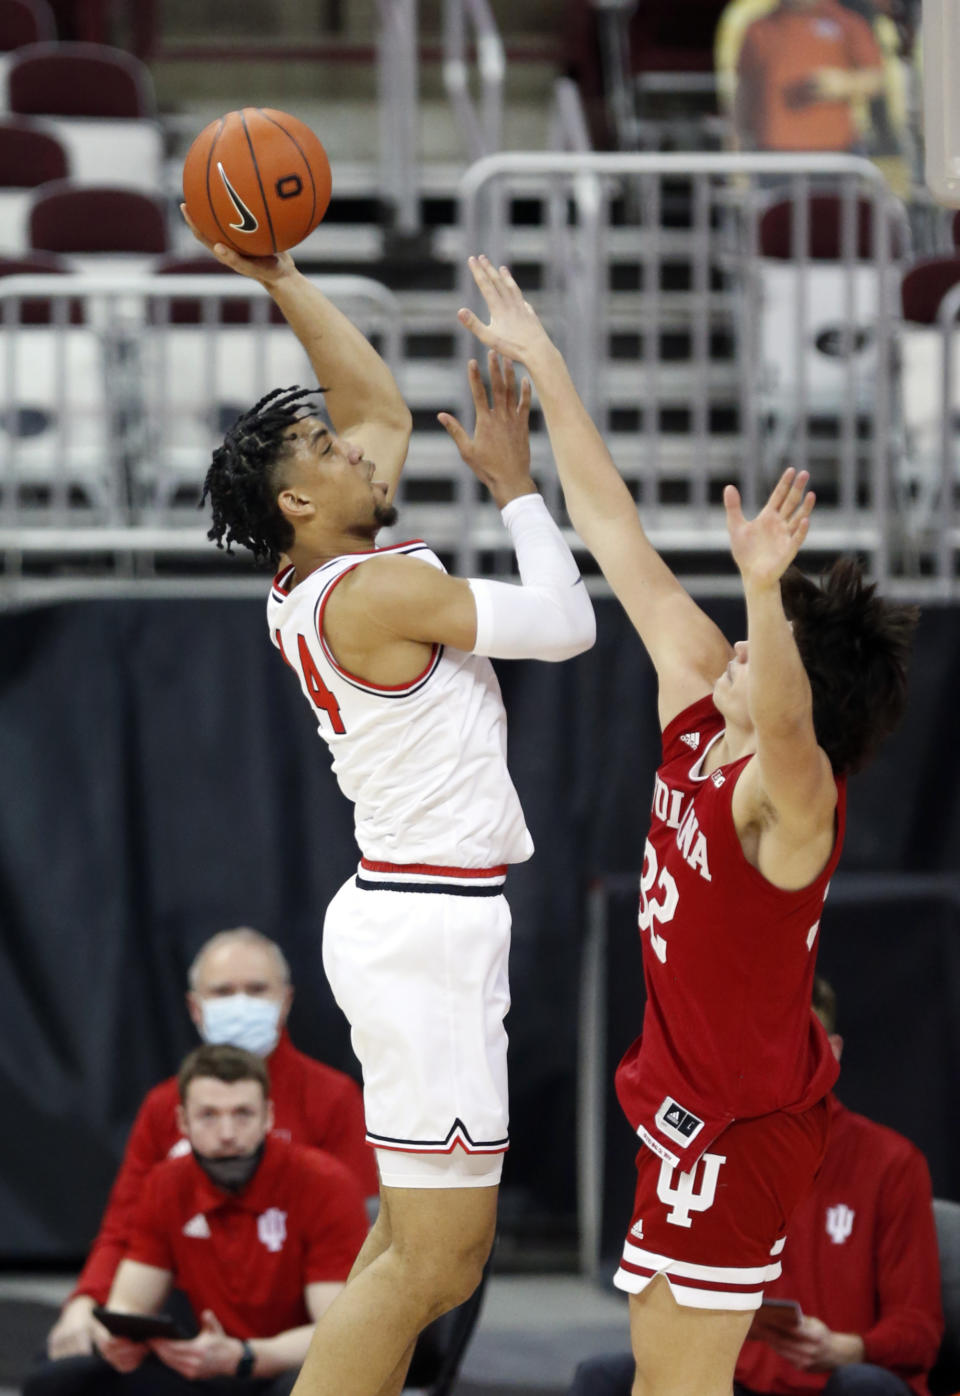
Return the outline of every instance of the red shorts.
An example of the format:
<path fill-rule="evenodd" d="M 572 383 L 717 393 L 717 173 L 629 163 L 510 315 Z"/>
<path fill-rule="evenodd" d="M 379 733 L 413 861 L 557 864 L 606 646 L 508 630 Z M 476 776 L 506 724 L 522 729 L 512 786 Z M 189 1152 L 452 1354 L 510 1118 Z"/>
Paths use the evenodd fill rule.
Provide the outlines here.
<path fill-rule="evenodd" d="M 657 1274 L 665 1274 L 676 1302 L 692 1307 L 748 1311 L 760 1305 L 764 1286 L 781 1275 L 779 1256 L 785 1244 L 787 1224 L 797 1204 L 808 1194 L 824 1155 L 828 1130 L 828 1106 L 823 1100 L 802 1115 L 779 1113 L 732 1124 L 711 1144 L 692 1169 L 684 1174 L 643 1146 L 637 1157 L 638 1180 L 632 1221 L 614 1284 L 629 1293 L 640 1293 Z"/>

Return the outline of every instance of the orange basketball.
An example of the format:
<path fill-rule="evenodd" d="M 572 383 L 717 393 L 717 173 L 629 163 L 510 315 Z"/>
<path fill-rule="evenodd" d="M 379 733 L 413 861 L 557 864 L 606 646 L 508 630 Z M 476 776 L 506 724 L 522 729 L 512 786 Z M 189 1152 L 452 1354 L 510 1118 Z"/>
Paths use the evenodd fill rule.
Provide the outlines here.
<path fill-rule="evenodd" d="M 317 226 L 327 210 L 331 193 L 331 170 L 324 147 L 308 126 L 285 112 L 264 108 L 248 107 L 229 113 L 209 124 L 195 139 L 184 161 L 183 190 L 188 213 L 202 234 L 212 242 L 222 242 L 247 255 L 261 256 L 293 248 Z"/>

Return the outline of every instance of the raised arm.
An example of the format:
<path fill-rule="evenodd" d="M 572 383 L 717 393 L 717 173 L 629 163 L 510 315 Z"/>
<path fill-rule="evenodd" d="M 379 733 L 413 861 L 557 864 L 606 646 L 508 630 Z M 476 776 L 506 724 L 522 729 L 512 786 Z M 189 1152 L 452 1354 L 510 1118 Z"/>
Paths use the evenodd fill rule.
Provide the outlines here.
<path fill-rule="evenodd" d="M 686 592 L 645 535 L 634 502 L 601 437 L 580 400 L 563 359 L 506 268 L 495 269 L 487 258 L 470 258 L 471 271 L 491 314 L 486 326 L 469 309 L 459 311 L 460 321 L 484 343 L 525 364 L 537 390 L 571 521 L 600 566 L 647 649 L 658 673 L 660 718 L 664 727 L 681 709 L 710 691 L 733 653 L 721 632 Z"/>
<path fill-rule="evenodd" d="M 793 561 L 808 532 L 815 496 L 806 490 L 809 474 L 786 469 L 760 514 L 753 520 L 744 519 L 738 490 L 729 484 L 723 492 L 732 552 L 743 581 L 747 614 L 747 706 L 756 741 L 756 759 L 749 764 L 735 790 L 733 812 L 739 830 L 751 825 L 760 827 L 759 868 L 770 880 L 784 887 L 800 887 L 812 880 L 826 862 L 833 844 L 836 788 L 829 760 L 818 743 L 814 727 L 812 691 L 781 601 L 780 578 Z"/>
<path fill-rule="evenodd" d="M 512 362 L 502 365 L 496 353 L 490 353 L 491 396 L 489 402 L 476 361 L 470 363 L 469 374 L 477 424 L 472 438 L 457 420 L 444 412 L 439 416 L 467 464 L 490 491 L 512 539 L 522 586 L 484 579 L 459 580 L 414 557 L 389 553 L 353 570 L 335 590 L 325 613 L 325 634 L 342 664 L 374 682 L 397 684 L 422 671 L 427 658 L 426 646 L 439 643 L 492 658 L 567 659 L 591 647 L 595 638 L 595 617 L 576 562 L 531 479 L 528 428 L 530 390 L 525 382 L 518 398 Z"/>
<path fill-rule="evenodd" d="M 244 256 L 222 243 L 212 244 L 202 236 L 181 204 L 181 211 L 195 237 L 225 266 L 260 283 L 268 291 L 306 351 L 318 383 L 325 388 L 325 403 L 336 432 L 362 447 L 364 455 L 377 465 L 377 478 L 389 484 L 388 500 L 393 497 L 406 456 L 413 421 L 389 367 L 357 327 L 307 278 L 298 271 L 289 253 L 257 258 Z"/>

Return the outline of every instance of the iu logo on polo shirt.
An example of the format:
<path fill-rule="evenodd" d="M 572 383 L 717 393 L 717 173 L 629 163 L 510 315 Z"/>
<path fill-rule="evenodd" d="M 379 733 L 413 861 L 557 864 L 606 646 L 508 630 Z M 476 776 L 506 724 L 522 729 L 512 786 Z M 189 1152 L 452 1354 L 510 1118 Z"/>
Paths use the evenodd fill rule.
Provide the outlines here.
<path fill-rule="evenodd" d="M 270 1208 L 258 1217 L 257 1226 L 258 1238 L 271 1254 L 279 1252 L 282 1248 L 287 1236 L 287 1213 L 276 1208 Z"/>
<path fill-rule="evenodd" d="M 841 1244 L 847 1240 L 852 1232 L 855 1212 L 843 1203 L 826 1209 L 826 1229 L 834 1244 Z"/>

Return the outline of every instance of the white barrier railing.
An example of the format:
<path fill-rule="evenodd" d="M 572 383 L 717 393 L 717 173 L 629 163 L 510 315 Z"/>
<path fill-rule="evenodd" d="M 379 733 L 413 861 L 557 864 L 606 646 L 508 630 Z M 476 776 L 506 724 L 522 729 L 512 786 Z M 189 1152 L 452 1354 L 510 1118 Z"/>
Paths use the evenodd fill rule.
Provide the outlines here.
<path fill-rule="evenodd" d="M 488 0 L 444 0 L 444 44 L 443 75 L 445 87 L 461 133 L 468 159 L 475 160 L 501 149 L 503 117 L 503 91 L 506 68 L 505 52 Z M 470 90 L 471 75 L 468 60 L 468 29 L 472 29 L 476 52 L 480 99 L 479 112 Z"/>
<path fill-rule="evenodd" d="M 396 230 L 405 234 L 416 233 L 420 227 L 419 184 L 419 81 L 417 0 L 377 0 L 380 22 L 377 39 L 378 73 L 380 186 L 386 203 L 390 205 Z"/>
<path fill-rule="evenodd" d="M 316 383 L 308 358 L 267 297 L 254 283 L 219 275 L 81 275 L 14 276 L 0 280 L 0 545 L 8 587 L 31 556 L 70 556 L 83 571 L 82 554 L 142 557 L 210 550 L 194 507 L 211 454 L 230 421 L 273 387 Z M 387 362 L 400 374 L 401 327 L 398 303 L 386 286 L 366 277 L 332 276 L 313 280 L 378 346 Z M 188 508 L 177 508 L 178 494 L 186 493 Z"/>
<path fill-rule="evenodd" d="M 891 352 L 894 330 L 895 250 L 906 253 L 906 220 L 873 164 L 855 157 L 573 152 L 494 155 L 476 163 L 461 180 L 463 248 L 504 260 L 515 232 L 501 214 L 512 198 L 537 199 L 569 211 L 552 233 L 542 261 L 549 270 L 543 295 L 531 294 L 573 363 L 580 359 L 583 396 L 636 494 L 650 532 L 680 552 L 726 551 L 727 541 L 716 477 L 738 480 L 748 508 L 754 508 L 786 459 L 810 468 L 821 498 L 816 535 L 825 551 L 858 550 L 868 553 L 877 576 L 887 577 L 891 564 L 897 386 Z M 828 262 L 813 255 L 808 239 L 826 190 L 837 198 L 838 245 Z M 779 196 L 789 201 L 789 246 L 780 256 L 762 255 L 762 217 Z M 690 351 L 682 376 L 670 367 L 659 340 L 680 312 Z M 635 364 L 620 365 L 605 348 L 614 328 L 639 332 L 643 348 Z M 663 422 L 682 413 L 688 423 L 686 467 L 666 466 L 666 448 L 681 449 Z M 738 418 L 736 469 L 711 424 L 719 409 Z M 631 297 L 613 294 L 614 272 L 627 262 L 635 266 L 640 286 Z M 734 355 L 724 364 L 710 349 L 719 330 L 734 338 Z M 686 275 L 682 312 L 669 280 L 680 254 Z M 640 210 L 636 222 L 617 227 L 617 202 Z M 825 445 L 818 437 L 818 420 L 829 418 L 835 437 Z M 459 289 L 465 303 L 478 303 L 466 270 Z M 681 508 L 670 502 L 678 483 L 685 491 Z M 632 414 L 638 425 L 617 431 L 618 421 Z M 669 226 L 682 205 L 682 227 Z M 463 355 L 473 352 L 464 332 Z"/>

